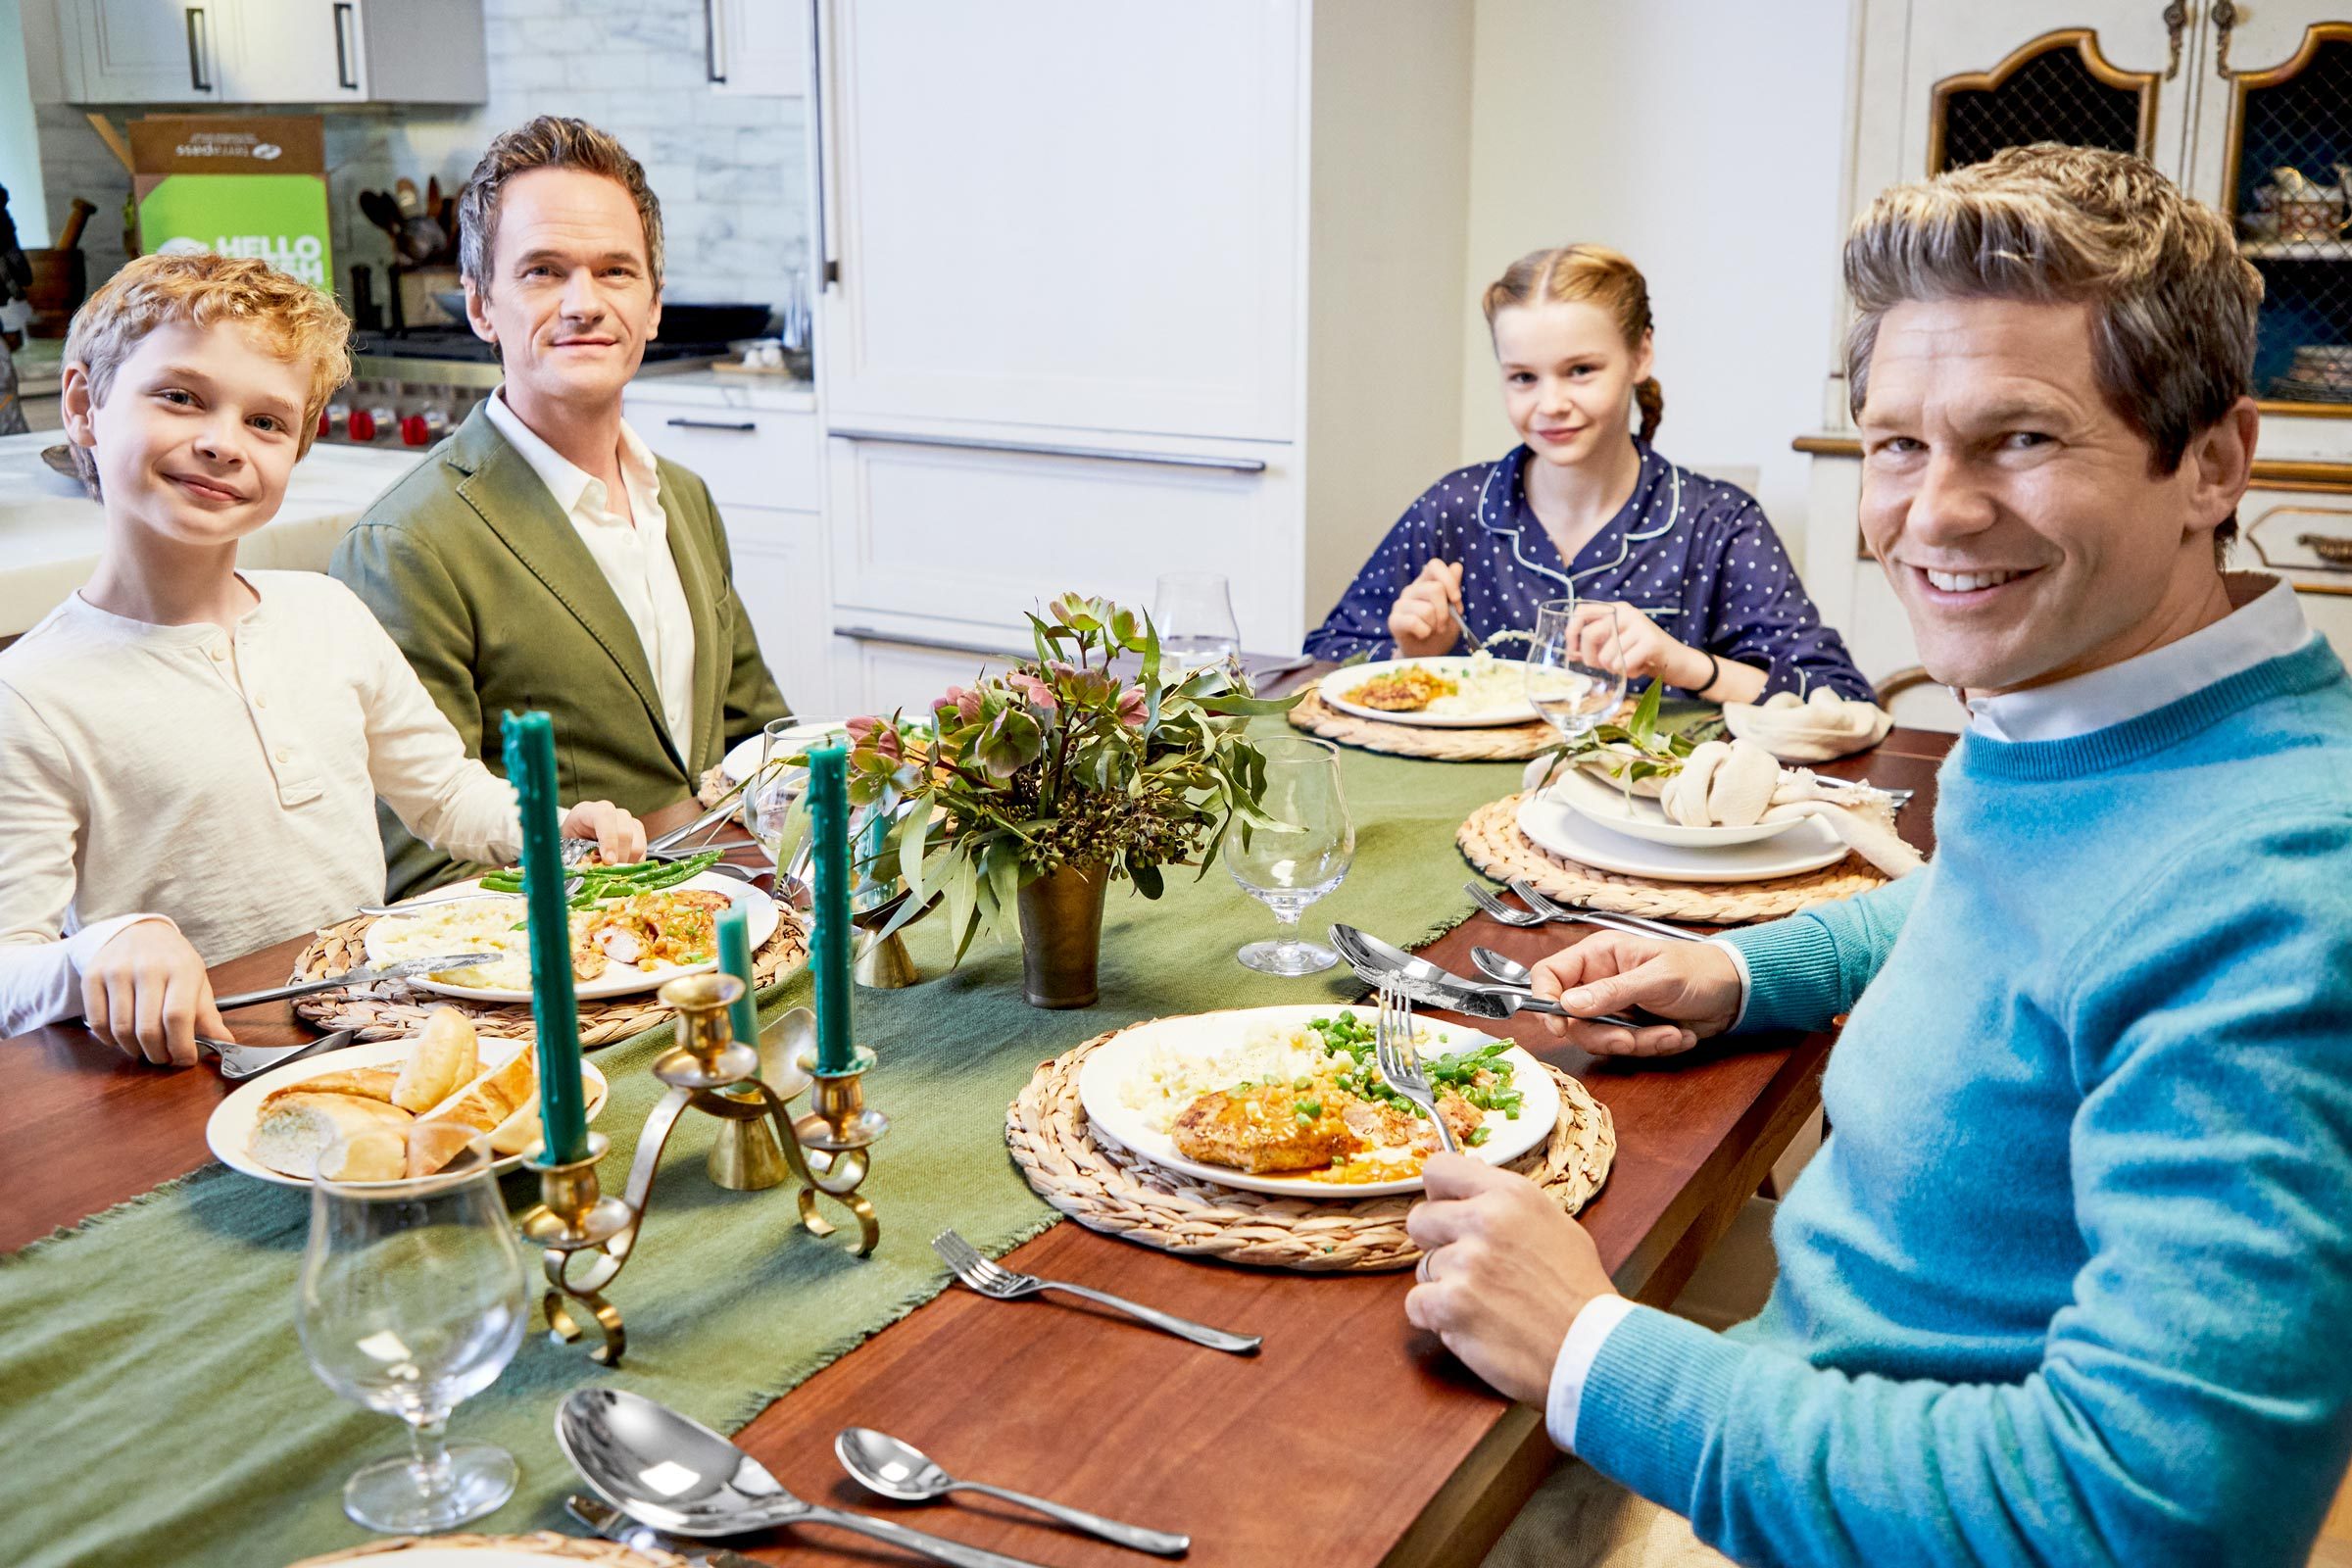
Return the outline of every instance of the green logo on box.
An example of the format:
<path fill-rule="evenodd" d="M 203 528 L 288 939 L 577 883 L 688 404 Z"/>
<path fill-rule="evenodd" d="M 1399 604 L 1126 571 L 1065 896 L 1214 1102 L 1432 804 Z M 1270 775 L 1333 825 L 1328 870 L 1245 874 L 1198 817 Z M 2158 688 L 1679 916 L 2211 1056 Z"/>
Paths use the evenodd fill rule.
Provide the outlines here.
<path fill-rule="evenodd" d="M 325 181 L 312 174 L 175 174 L 162 178 L 138 204 L 141 247 L 149 253 L 208 252 L 255 258 L 319 288 L 328 289 L 331 268 Z"/>

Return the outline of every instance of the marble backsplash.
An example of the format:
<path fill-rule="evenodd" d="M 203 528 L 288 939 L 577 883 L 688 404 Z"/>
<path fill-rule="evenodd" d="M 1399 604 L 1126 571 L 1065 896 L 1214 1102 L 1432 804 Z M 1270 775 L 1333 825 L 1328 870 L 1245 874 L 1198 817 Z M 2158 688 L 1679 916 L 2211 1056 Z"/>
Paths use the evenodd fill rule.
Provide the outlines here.
<path fill-rule="evenodd" d="M 421 188 L 432 174 L 449 190 L 463 183 L 488 138 L 542 112 L 579 116 L 612 132 L 640 159 L 662 208 L 667 255 L 666 298 L 679 303 L 781 302 L 808 250 L 804 98 L 716 93 L 706 79 L 703 0 L 633 0 L 624 12 L 588 0 L 484 0 L 489 101 L 481 108 L 324 106 L 334 273 L 343 293 L 355 262 L 374 269 L 376 299 L 384 299 L 391 242 L 358 212 L 357 193 L 408 175 Z M 43 104 L 36 111 L 43 180 L 53 233 L 76 194 L 98 204 L 83 240 L 93 288 L 124 260 L 122 217 L 130 179 L 75 107 Z M 118 126 L 148 111 L 119 106 L 106 111 Z M 157 106 L 154 113 L 190 113 L 184 106 Z"/>

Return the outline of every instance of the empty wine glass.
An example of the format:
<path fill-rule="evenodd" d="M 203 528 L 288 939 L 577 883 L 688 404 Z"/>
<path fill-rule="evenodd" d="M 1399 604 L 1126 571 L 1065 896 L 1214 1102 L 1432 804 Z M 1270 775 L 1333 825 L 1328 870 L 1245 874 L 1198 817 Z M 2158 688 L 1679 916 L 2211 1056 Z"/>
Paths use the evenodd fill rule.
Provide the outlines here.
<path fill-rule="evenodd" d="M 1328 968 L 1339 962 L 1335 952 L 1297 936 L 1298 921 L 1306 907 L 1341 885 L 1352 861 L 1354 835 L 1340 779 L 1338 748 L 1327 741 L 1285 735 L 1258 742 L 1265 759 L 1265 791 L 1259 805 L 1278 826 L 1248 826 L 1237 816 L 1227 830 L 1221 850 L 1236 883 L 1271 908 L 1281 928 L 1276 939 L 1245 945 L 1236 956 L 1244 965 L 1274 975 L 1304 975 Z"/>
<path fill-rule="evenodd" d="M 745 828 L 780 871 L 808 835 L 810 820 L 806 801 L 809 768 L 791 760 L 844 727 L 844 720 L 786 717 L 765 724 L 759 766 L 744 788 L 741 799 L 741 818 Z"/>
<path fill-rule="evenodd" d="M 1614 713 L 1623 700 L 1627 683 L 1621 656 L 1618 606 L 1602 601 L 1580 602 L 1572 598 L 1545 602 L 1540 608 L 1525 664 L 1526 691 L 1530 704 L 1567 742 L 1574 743 Z"/>
<path fill-rule="evenodd" d="M 1239 654 L 1241 641 L 1227 578 L 1217 573 L 1191 572 L 1163 574 L 1156 579 L 1152 617 L 1160 638 L 1163 654 L 1180 671 L 1189 671 L 1232 658 Z"/>
<path fill-rule="evenodd" d="M 505 1449 L 481 1442 L 446 1443 L 443 1434 L 453 1407 L 491 1384 L 518 1349 L 529 1305 L 520 1250 L 486 1153 L 469 1150 L 440 1175 L 416 1180 L 347 1185 L 321 1176 L 314 1181 L 310 1231 L 299 1283 L 296 1319 L 301 1342 L 315 1372 L 339 1396 L 407 1422 L 412 1452 L 367 1465 L 350 1476 L 342 1495 L 347 1516 L 372 1531 L 406 1535 L 445 1531 L 503 1505 L 515 1488 L 516 1464 Z M 342 1171 L 345 1146 L 337 1144 L 319 1160 L 319 1171 Z"/>

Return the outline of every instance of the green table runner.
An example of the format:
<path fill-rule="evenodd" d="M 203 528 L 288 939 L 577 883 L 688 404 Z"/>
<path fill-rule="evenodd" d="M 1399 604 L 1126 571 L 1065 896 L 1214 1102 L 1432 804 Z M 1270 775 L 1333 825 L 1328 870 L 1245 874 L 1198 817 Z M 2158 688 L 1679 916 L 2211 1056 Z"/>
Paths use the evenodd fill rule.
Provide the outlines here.
<path fill-rule="evenodd" d="M 552 1439 L 553 1410 L 568 1389 L 607 1381 L 638 1391 L 728 1432 L 861 1340 L 936 1295 L 946 1281 L 927 1239 L 952 1226 L 993 1253 L 1054 1223 L 1004 1152 L 1003 1114 L 1037 1063 L 1106 1028 L 1156 1015 L 1356 995 L 1346 968 L 1296 981 L 1258 975 L 1234 960 L 1240 944 L 1271 934 L 1275 921 L 1218 866 L 1199 883 L 1179 874 L 1156 904 L 1114 885 L 1106 914 L 1099 1005 L 1074 1012 L 1038 1012 L 1020 1002 L 1018 949 L 979 947 L 952 973 L 929 921 L 908 934 L 926 982 L 897 993 L 858 992 L 858 1038 L 880 1054 L 869 1096 L 893 1120 L 866 1187 L 883 1221 L 882 1245 L 869 1260 L 798 1231 L 790 1191 L 724 1193 L 702 1174 L 712 1124 L 690 1116 L 670 1142 L 640 1250 L 611 1294 L 628 1320 L 629 1353 L 616 1373 L 534 1331 L 498 1383 L 457 1411 L 452 1436 L 491 1440 L 514 1451 L 523 1472 L 515 1499 L 474 1528 L 498 1532 L 569 1526 L 559 1504 L 575 1480 Z M 217 1164 L 0 1261 L 0 1561 L 18 1566 L 211 1563 L 266 1568 L 368 1539 L 340 1514 L 339 1488 L 353 1467 L 405 1445 L 396 1422 L 343 1402 L 310 1372 L 293 1328 L 294 1283 L 307 1231 L 309 1195 L 249 1180 Z M 1515 789 L 1520 765 L 1415 762 L 1347 751 L 1342 771 L 1359 841 L 1349 878 L 1306 914 L 1309 931 L 1342 919 L 1405 944 L 1439 932 L 1468 910 L 1453 831 L 1472 808 Z M 616 1189 L 661 1085 L 644 1069 L 666 1042 L 666 1029 L 595 1054 L 612 1091 L 597 1125 L 614 1144 L 601 1170 Z M 766 998 L 769 1008 L 808 1003 L 805 972 Z M 508 1178 L 508 1200 L 517 1211 L 536 1198 L 534 1180 Z M 103 1159 L 106 1130 L 94 1111 L 89 1157 Z"/>

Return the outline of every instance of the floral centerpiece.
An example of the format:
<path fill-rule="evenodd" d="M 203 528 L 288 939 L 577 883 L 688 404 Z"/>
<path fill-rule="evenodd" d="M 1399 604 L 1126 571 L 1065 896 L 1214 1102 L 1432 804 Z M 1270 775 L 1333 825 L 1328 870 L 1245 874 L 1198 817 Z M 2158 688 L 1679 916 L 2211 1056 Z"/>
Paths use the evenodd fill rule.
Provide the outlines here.
<path fill-rule="evenodd" d="M 896 717 L 851 721 L 850 800 L 895 821 L 895 855 L 909 892 L 899 920 L 940 901 L 958 961 L 980 931 L 1021 934 L 1028 1000 L 1043 1006 L 1091 1004 L 1102 897 L 1107 882 L 1124 877 L 1146 898 L 1157 898 L 1172 864 L 1207 869 L 1231 818 L 1272 827 L 1256 805 L 1264 789 L 1264 760 L 1244 734 L 1251 717 L 1286 711 L 1297 699 L 1261 699 L 1228 662 L 1173 673 L 1163 667 L 1158 633 L 1146 615 L 1102 600 L 1066 594 L 1030 618 L 1035 658 L 936 699 L 929 735 L 907 735 Z"/>

